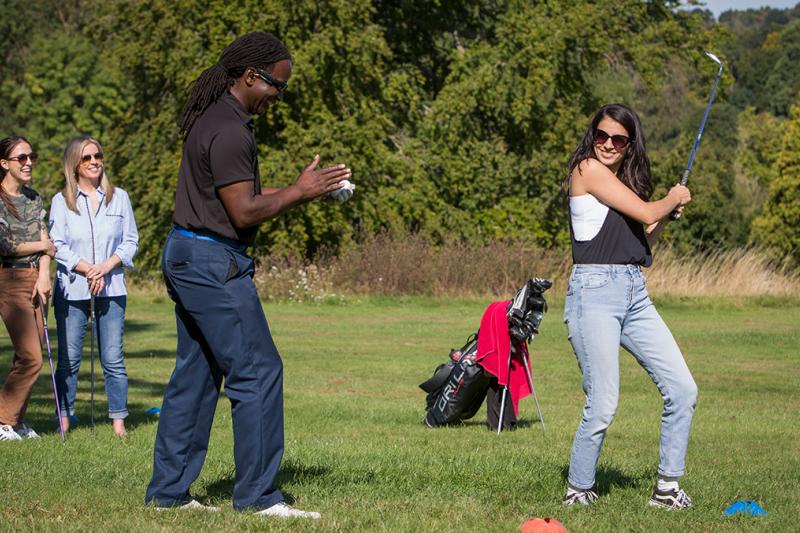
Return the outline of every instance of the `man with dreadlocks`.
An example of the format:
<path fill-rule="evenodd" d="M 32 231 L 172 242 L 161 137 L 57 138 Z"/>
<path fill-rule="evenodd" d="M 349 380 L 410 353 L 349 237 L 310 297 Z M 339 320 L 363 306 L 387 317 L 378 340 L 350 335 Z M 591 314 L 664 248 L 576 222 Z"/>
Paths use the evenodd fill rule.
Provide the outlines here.
<path fill-rule="evenodd" d="M 178 337 L 176 366 L 165 391 L 155 443 L 153 475 L 144 499 L 158 510 L 169 508 L 219 510 L 195 501 L 189 494 L 190 486 L 198 476 L 206 454 L 213 417 L 223 377 L 232 408 L 236 475 L 232 504 L 236 510 L 251 510 L 262 516 L 319 518 L 319 513 L 301 511 L 286 504 L 275 483 L 284 447 L 282 381 L 282 362 L 271 336 L 252 277 L 255 265 L 244 250 L 253 243 L 259 224 L 293 207 L 337 190 L 352 173 L 344 164 L 318 169 L 319 155 L 301 172 L 293 185 L 276 189 L 261 188 L 252 117 L 281 99 L 292 70 L 291 55 L 285 46 L 271 34 L 258 32 L 238 38 L 223 51 L 217 63 L 200 74 L 182 111 L 181 130 L 185 134 L 172 227 L 163 251 L 162 268 L 168 292 L 175 303 Z"/>

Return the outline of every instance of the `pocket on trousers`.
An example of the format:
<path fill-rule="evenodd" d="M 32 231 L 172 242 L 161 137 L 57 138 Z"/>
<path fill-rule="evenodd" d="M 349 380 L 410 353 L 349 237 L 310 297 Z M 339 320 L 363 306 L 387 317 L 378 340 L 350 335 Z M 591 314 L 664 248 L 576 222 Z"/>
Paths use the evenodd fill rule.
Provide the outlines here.
<path fill-rule="evenodd" d="M 609 283 L 610 279 L 609 275 L 605 273 L 586 273 L 581 276 L 581 289 L 597 289 L 605 286 Z"/>
<path fill-rule="evenodd" d="M 186 269 L 191 263 L 193 252 L 193 241 L 177 239 L 169 239 L 164 257 L 167 267 L 171 270 L 176 271 Z"/>
<path fill-rule="evenodd" d="M 573 277 L 568 280 L 568 285 L 566 293 L 566 296 L 571 296 L 575 291 L 574 286 L 575 282 Z"/>
<path fill-rule="evenodd" d="M 172 261 L 174 260 L 167 260 L 168 267 L 172 270 L 179 270 L 184 269 L 191 264 L 191 260 L 185 259 L 187 260 Z"/>
<path fill-rule="evenodd" d="M 228 253 L 229 259 L 228 269 L 226 275 L 225 281 L 226 283 L 238 275 L 239 271 L 238 264 L 234 256 Z"/>

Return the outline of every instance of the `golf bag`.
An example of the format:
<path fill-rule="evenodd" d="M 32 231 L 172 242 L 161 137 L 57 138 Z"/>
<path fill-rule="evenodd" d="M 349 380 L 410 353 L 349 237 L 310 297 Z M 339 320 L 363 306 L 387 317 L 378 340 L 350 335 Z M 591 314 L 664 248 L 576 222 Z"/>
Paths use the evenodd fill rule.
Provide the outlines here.
<path fill-rule="evenodd" d="M 477 362 L 477 332 L 469 337 L 466 344 L 459 350 L 451 350 L 449 361 L 436 367 L 432 377 L 419 386 L 426 393 L 427 412 L 424 421 L 427 426 L 434 427 L 456 423 L 472 418 L 482 405 L 487 390 L 494 377 L 483 369 Z"/>
<path fill-rule="evenodd" d="M 480 408 L 489 388 L 493 386 L 497 389 L 497 376 L 484 368 L 478 349 L 478 338 L 480 331 L 469 337 L 466 344 L 459 350 L 451 350 L 450 357 L 447 362 L 438 366 L 432 377 L 419 386 L 426 394 L 426 414 L 424 421 L 427 426 L 434 427 L 458 423 L 473 417 Z M 530 280 L 518 291 L 505 310 L 509 337 L 512 344 L 524 352 L 523 345 L 535 335 L 547 306 L 542 294 L 551 286 L 551 281 L 537 278 Z M 502 402 L 499 408 L 495 405 L 488 418 L 496 420 L 502 416 L 504 429 L 511 429 L 516 421 L 513 412 L 505 410 L 505 392 L 502 400 L 495 394 L 492 399 Z M 508 353 L 509 376 L 510 378 L 511 359 Z"/>

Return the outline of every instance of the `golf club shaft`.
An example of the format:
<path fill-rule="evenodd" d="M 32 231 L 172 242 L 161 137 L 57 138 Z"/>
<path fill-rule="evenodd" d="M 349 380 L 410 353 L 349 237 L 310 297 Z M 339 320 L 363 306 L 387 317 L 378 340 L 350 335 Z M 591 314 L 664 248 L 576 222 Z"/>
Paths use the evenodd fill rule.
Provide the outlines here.
<path fill-rule="evenodd" d="M 532 391 L 537 409 L 542 426 L 543 433 L 546 433 L 546 427 L 541 408 L 539 402 L 538 398 L 533 381 L 531 368 L 526 357 L 524 353 L 522 353 L 522 357 L 524 365 L 526 372 L 526 376 Z"/>
<path fill-rule="evenodd" d="M 500 410 L 498 420 L 497 434 L 500 435 L 502 429 L 506 399 L 506 395 L 508 390 L 507 384 L 503 389 L 501 400 Z"/>
<path fill-rule="evenodd" d="M 504 420 L 506 399 L 510 384 L 511 378 L 512 356 L 512 349 L 510 349 L 509 352 L 508 366 L 507 381 L 502 393 L 500 410 L 498 420 L 497 434 L 499 435 L 501 433 Z"/>
<path fill-rule="evenodd" d="M 680 184 L 684 186 L 688 183 L 688 180 L 696 153 L 700 143 L 705 125 L 707 121 L 709 114 L 715 95 L 716 90 L 723 71 L 723 66 L 720 64 L 711 93 L 708 100 L 698 133 L 695 139 L 694 145 L 692 150 L 685 170 L 680 180 Z M 676 220 L 678 217 L 677 210 L 674 210 L 670 215 L 670 220 Z"/>
<path fill-rule="evenodd" d="M 94 413 L 95 409 L 94 402 L 94 380 L 95 376 L 94 369 L 94 355 L 95 335 L 94 331 L 95 327 L 95 297 L 92 293 L 90 297 L 90 376 L 90 398 L 91 420 L 91 425 L 94 429 Z"/>
<path fill-rule="evenodd" d="M 63 443 L 65 440 L 65 434 L 61 414 L 60 403 L 59 401 L 54 368 L 52 357 L 51 347 L 47 323 L 47 319 L 48 309 L 41 296 L 37 294 L 42 315 L 43 330 L 48 357 L 52 383 L 54 392 L 56 411 L 56 415 L 59 427 L 60 435 Z"/>
<path fill-rule="evenodd" d="M 90 399 L 91 421 L 91 427 L 94 428 L 94 377 L 94 349 L 95 335 L 94 330 L 96 321 L 95 310 L 95 295 L 90 284 L 89 288 L 90 294 L 90 315 L 89 319 L 90 323 Z M 94 214 L 90 208 L 88 197 L 84 196 L 85 205 L 88 215 L 88 219 L 90 226 L 92 249 L 92 265 L 96 264 L 95 244 L 93 220 Z"/>

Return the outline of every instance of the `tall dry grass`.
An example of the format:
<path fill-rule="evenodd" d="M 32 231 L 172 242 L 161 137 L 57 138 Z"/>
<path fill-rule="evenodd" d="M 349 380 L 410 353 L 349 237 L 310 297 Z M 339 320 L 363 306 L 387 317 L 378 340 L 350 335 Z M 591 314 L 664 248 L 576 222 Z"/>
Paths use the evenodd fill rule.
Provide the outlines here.
<path fill-rule="evenodd" d="M 544 277 L 559 281 L 568 267 L 567 257 L 562 253 L 537 247 L 527 242 L 496 242 L 485 245 L 462 242 L 452 242 L 436 247 L 420 236 L 411 235 L 398 238 L 383 234 L 373 238 L 363 245 L 352 249 L 341 255 L 335 263 L 332 272 L 337 285 L 345 286 L 353 292 L 377 294 L 421 294 L 437 296 L 511 295 L 530 277 Z"/>
<path fill-rule="evenodd" d="M 511 296 L 529 277 L 546 277 L 554 282 L 553 293 L 563 294 L 571 266 L 569 251 L 543 249 L 527 242 L 502 241 L 484 245 L 456 242 L 435 246 L 423 237 L 412 235 L 399 237 L 383 234 L 371 238 L 336 257 L 324 257 L 312 263 L 296 257 L 261 257 L 256 281 L 262 295 L 268 300 L 317 301 L 340 298 L 347 294 L 458 296 Z M 762 295 L 800 297 L 800 274 L 785 267 L 775 266 L 759 250 L 748 248 L 727 250 L 703 255 L 681 256 L 665 246 L 655 251 L 655 265 L 646 271 L 650 293 L 659 296 L 744 296 Z"/>
<path fill-rule="evenodd" d="M 743 248 L 724 250 L 706 254 L 688 255 L 679 255 L 666 248 L 656 250 L 654 265 L 646 271 L 649 292 L 659 295 L 684 296 L 751 296 L 762 295 L 795 297 L 800 296 L 800 273 L 787 268 L 788 261 L 784 261 L 782 265 L 775 265 L 759 250 L 752 248 Z"/>

